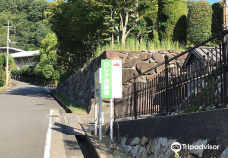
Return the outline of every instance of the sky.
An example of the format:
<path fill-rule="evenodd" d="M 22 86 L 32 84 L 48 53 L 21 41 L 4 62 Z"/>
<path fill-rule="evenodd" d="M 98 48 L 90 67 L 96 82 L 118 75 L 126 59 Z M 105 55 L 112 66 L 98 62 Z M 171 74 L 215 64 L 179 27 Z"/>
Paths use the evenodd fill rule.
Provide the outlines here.
<path fill-rule="evenodd" d="M 212 5 L 214 3 L 219 0 L 208 0 Z"/>

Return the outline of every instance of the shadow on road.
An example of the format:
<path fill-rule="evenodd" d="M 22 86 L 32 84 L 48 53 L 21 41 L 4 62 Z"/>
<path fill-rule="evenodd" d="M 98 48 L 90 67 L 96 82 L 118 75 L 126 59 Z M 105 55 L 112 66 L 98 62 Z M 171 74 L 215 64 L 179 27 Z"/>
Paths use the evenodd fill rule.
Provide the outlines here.
<path fill-rule="evenodd" d="M 54 128 L 51 129 L 57 131 L 66 135 L 74 135 L 77 140 L 78 141 L 74 140 L 76 141 L 68 140 L 64 140 L 65 146 L 68 150 L 71 150 L 76 152 L 80 150 L 85 158 L 91 158 L 90 152 L 87 147 L 85 141 L 83 137 L 84 136 L 80 134 L 82 133 L 78 133 L 73 130 L 75 129 L 71 127 L 57 122 L 55 122 L 54 125 L 58 127 Z M 77 130 L 79 130 L 78 128 Z"/>
<path fill-rule="evenodd" d="M 60 128 L 52 128 L 52 129 L 67 135 L 83 135 L 81 133 L 75 132 L 75 130 L 73 129 L 75 129 L 82 132 L 82 133 L 85 132 L 81 129 L 75 128 L 62 124 L 61 124 L 57 122 L 55 122 L 54 125 Z"/>
<path fill-rule="evenodd" d="M 53 100 L 53 99 L 45 89 L 41 87 L 24 87 L 22 88 L 10 89 L 4 92 L 3 94 L 14 95 L 24 96 L 29 97 L 33 97 L 42 98 L 49 99 Z"/>

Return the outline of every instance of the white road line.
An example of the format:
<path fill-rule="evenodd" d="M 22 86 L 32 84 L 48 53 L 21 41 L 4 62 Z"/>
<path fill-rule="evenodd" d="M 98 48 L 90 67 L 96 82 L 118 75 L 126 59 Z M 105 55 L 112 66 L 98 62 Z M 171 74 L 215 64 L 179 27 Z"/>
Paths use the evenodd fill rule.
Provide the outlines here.
<path fill-rule="evenodd" d="M 44 158 L 50 158 L 51 144 L 51 134 L 52 122 L 52 118 L 53 117 L 50 117 L 49 120 L 49 124 L 47 132 L 45 145 L 44 152 Z M 52 116 L 53 112 L 53 109 L 51 109 L 50 112 L 50 116 L 51 116 Z"/>
<path fill-rule="evenodd" d="M 49 89 L 45 88 L 47 92 L 51 93 L 49 92 L 51 92 Z"/>

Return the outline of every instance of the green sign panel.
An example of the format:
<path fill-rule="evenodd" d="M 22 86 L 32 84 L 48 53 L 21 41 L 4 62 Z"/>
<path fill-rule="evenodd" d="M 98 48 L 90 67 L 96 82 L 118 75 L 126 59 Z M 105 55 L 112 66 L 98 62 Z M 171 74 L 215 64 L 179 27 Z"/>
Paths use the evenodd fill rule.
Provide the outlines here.
<path fill-rule="evenodd" d="M 102 71 L 101 75 L 102 73 L 102 80 L 101 78 L 102 84 L 101 90 L 102 94 L 102 98 L 112 98 L 112 61 L 110 60 L 102 60 L 101 63 Z"/>

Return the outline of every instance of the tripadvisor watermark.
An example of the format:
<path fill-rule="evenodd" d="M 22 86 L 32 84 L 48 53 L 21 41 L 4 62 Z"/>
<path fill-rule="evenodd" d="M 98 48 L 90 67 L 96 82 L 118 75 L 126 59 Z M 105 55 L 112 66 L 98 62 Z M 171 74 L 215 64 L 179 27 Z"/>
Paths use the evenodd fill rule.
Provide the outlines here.
<path fill-rule="evenodd" d="M 204 145 L 205 144 L 199 145 L 195 145 L 185 144 L 181 144 L 178 142 L 174 142 L 173 144 L 172 142 L 171 149 L 171 150 L 175 152 L 179 152 L 183 149 L 186 150 L 184 149 L 192 150 L 197 149 L 204 150 L 202 149 L 207 150 L 205 149 L 212 150 L 217 150 L 219 149 L 219 145 L 208 145 L 210 144 Z"/>

